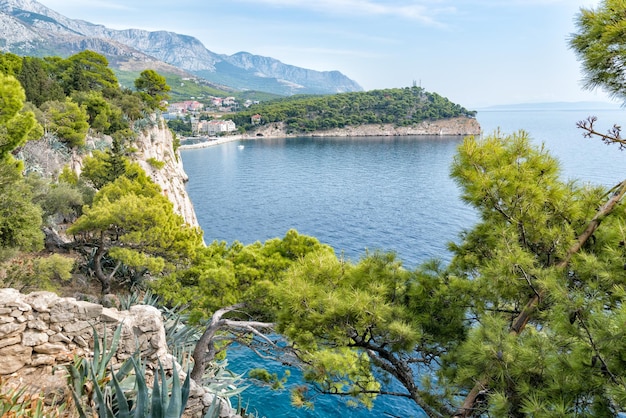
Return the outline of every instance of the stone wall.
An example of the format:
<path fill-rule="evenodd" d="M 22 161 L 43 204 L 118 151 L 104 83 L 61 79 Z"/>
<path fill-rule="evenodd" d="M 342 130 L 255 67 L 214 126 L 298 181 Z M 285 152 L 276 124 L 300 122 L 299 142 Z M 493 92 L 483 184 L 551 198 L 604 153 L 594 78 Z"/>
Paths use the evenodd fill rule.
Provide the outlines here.
<path fill-rule="evenodd" d="M 159 360 L 167 370 L 171 370 L 173 358 L 168 352 L 164 327 L 161 314 L 155 307 L 144 305 L 135 305 L 127 312 L 68 297 L 60 297 L 50 292 L 36 292 L 25 295 L 14 289 L 0 289 L 0 377 L 7 382 L 13 380 L 36 391 L 60 393 L 66 385 L 63 373 L 56 373 L 56 379 L 53 375 L 54 366 L 66 364 L 73 360 L 74 356 L 88 357 L 93 355 L 95 328 L 101 339 L 105 332 L 110 337 L 118 326 L 122 324 L 121 336 L 118 348 L 112 361 L 115 364 L 123 361 L 139 351 L 144 362 L 148 364 L 148 369 L 155 370 Z M 185 416 L 201 416 L 203 410 L 211 404 L 214 396 L 192 382 L 190 397 Z M 235 416 L 224 402 L 222 412 L 223 417 Z"/>

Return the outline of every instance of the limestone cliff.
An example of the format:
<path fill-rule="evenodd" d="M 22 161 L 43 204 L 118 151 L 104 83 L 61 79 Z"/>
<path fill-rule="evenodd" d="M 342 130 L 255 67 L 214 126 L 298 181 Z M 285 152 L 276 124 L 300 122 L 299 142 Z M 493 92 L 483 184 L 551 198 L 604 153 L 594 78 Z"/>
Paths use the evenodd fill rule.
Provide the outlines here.
<path fill-rule="evenodd" d="M 289 137 L 298 136 L 325 137 L 323 136 L 333 137 L 382 136 L 438 135 L 457 135 L 461 136 L 470 135 L 480 135 L 481 131 L 480 125 L 475 118 L 465 117 L 452 118 L 430 121 L 425 121 L 419 124 L 408 126 L 397 126 L 393 124 L 369 124 L 324 130 L 319 130 L 306 133 L 299 132 L 295 133 L 288 133 L 283 123 L 270 123 L 259 127 L 247 135 L 252 137 L 256 136 L 263 137 Z"/>
<path fill-rule="evenodd" d="M 174 206 L 174 210 L 183 217 L 190 226 L 199 226 L 193 205 L 186 192 L 185 185 L 188 177 L 184 171 L 181 158 L 179 152 L 174 150 L 172 133 L 167 127 L 163 120 L 154 115 L 149 119 L 145 120 L 145 127 L 137 132 L 136 140 L 128 146 L 135 148 L 136 152 L 130 158 L 138 162 L 154 182 L 158 184 Z M 82 170 L 83 158 L 90 153 L 72 151 L 60 146 L 55 138 L 47 136 L 36 141 L 30 141 L 18 152 L 18 157 L 24 161 L 27 171 L 32 171 L 40 173 L 45 176 L 52 176 L 60 172 L 64 165 L 68 165 L 75 172 L 79 174 Z M 110 137 L 89 135 L 87 139 L 87 149 L 107 149 L 112 142 Z M 164 164 L 160 169 L 156 166 Z"/>
<path fill-rule="evenodd" d="M 174 205 L 174 210 L 182 216 L 189 225 L 199 226 L 194 208 L 185 188 L 188 177 L 184 171 L 181 157 L 179 152 L 173 148 L 173 137 L 171 132 L 167 127 L 162 119 L 154 117 L 152 127 L 138 134 L 134 144 L 137 150 L 133 157 L 160 187 Z M 154 162 L 161 162 L 165 164 L 162 168 L 156 168 Z"/>

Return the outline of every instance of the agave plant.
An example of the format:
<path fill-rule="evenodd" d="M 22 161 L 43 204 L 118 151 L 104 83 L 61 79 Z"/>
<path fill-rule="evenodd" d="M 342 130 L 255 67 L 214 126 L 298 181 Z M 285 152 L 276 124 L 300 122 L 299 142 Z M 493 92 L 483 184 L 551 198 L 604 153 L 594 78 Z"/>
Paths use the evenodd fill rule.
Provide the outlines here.
<path fill-rule="evenodd" d="M 145 378 L 145 366 L 137 355 L 126 360 L 115 373 L 112 367 L 111 360 L 117 348 L 121 334 L 121 324 L 116 330 L 111 340 L 111 346 L 107 348 L 106 333 L 101 341 L 94 327 L 94 356 L 90 359 L 77 359 L 67 367 L 69 374 L 69 381 L 77 412 L 81 418 L 86 418 L 94 413 L 100 418 L 181 418 L 188 399 L 190 387 L 190 378 L 188 373 L 182 387 L 178 378 L 178 371 L 174 362 L 171 389 L 164 370 L 160 361 L 151 390 L 148 388 Z"/>

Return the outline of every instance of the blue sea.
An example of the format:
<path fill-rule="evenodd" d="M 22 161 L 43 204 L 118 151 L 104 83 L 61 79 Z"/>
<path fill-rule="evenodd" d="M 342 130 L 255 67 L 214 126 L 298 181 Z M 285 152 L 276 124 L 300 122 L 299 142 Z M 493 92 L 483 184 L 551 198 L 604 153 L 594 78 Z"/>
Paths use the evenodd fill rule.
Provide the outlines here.
<path fill-rule="evenodd" d="M 472 226 L 477 220 L 475 212 L 460 200 L 458 187 L 449 176 L 449 170 L 461 137 L 420 137 L 307 138 L 261 139 L 233 142 L 213 147 L 181 151 L 184 167 L 190 179 L 187 187 L 206 241 L 239 241 L 246 244 L 282 236 L 292 228 L 332 246 L 337 254 L 356 261 L 368 251 L 379 250 L 394 251 L 407 268 L 413 268 L 428 259 L 437 258 L 446 262 L 451 258 L 446 244 L 457 240 L 461 231 Z M 507 134 L 525 129 L 537 144 L 547 147 L 560 161 L 564 179 L 613 186 L 626 177 L 626 153 L 595 139 L 585 138 L 575 123 L 590 116 L 598 116 L 597 129 L 603 132 L 625 120 L 626 111 L 589 109 L 509 110 L 478 111 L 477 118 L 486 136 L 498 130 Z M 252 387 L 241 395 L 251 411 L 268 418 L 285 417 L 416 417 L 423 416 L 411 402 L 398 398 L 378 397 L 373 410 L 351 408 L 335 397 L 319 396 L 313 410 L 291 408 L 288 392 Z M 260 365 L 261 361 L 249 352 L 237 351 L 229 353 L 229 364 L 238 374 Z M 278 364 L 262 363 L 266 367 L 281 373 L 282 369 Z M 288 386 L 298 384 L 298 374 L 293 371 Z"/>

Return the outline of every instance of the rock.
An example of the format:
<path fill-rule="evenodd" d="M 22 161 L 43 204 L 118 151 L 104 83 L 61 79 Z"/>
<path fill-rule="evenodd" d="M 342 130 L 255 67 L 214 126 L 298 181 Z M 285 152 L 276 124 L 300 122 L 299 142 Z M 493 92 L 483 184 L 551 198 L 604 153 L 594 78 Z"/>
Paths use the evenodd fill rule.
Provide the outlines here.
<path fill-rule="evenodd" d="M 30 363 L 31 359 L 32 347 L 26 347 L 20 344 L 17 344 L 9 346 L 0 349 L 0 375 L 5 375 L 13 373 Z"/>
<path fill-rule="evenodd" d="M 434 121 L 425 121 L 416 125 L 399 127 L 392 124 L 368 124 L 356 126 L 347 126 L 343 128 L 337 128 L 325 130 L 321 130 L 305 133 L 300 132 L 291 134 L 287 133 L 283 122 L 266 124 L 259 127 L 254 131 L 250 133 L 250 137 L 290 137 L 297 136 L 324 137 L 328 136 L 337 137 L 382 136 L 392 136 L 427 135 L 436 136 L 440 135 L 453 136 L 480 135 L 481 131 L 480 125 L 475 118 L 463 117 L 455 117 L 457 118 L 442 119 Z"/>
<path fill-rule="evenodd" d="M 0 374 L 8 378 L 17 377 L 16 381 L 37 393 L 43 390 L 52 398 L 56 394 L 62 394 L 66 387 L 65 381 L 58 372 L 52 377 L 52 370 L 63 371 L 63 367 L 57 367 L 71 361 L 75 355 L 86 357 L 94 354 L 90 349 L 94 344 L 93 328 L 97 329 L 99 338 L 106 338 L 110 348 L 110 340 L 116 327 L 121 324 L 121 339 L 111 365 L 118 369 L 122 361 L 135 354 L 139 348 L 142 360 L 148 364 L 148 370 L 156 370 L 159 361 L 165 369 L 172 370 L 175 358 L 168 353 L 164 326 L 161 312 L 154 307 L 146 305 L 133 306 L 129 311 L 119 311 L 89 302 L 79 302 L 72 298 L 58 298 L 48 292 L 40 292 L 26 296 L 9 289 L 1 289 L 0 297 L 6 303 L 0 312 Z M 185 413 L 186 417 L 202 417 L 207 408 L 203 403 L 206 390 L 192 382 L 191 396 L 188 409 Z M 221 417 L 235 417 L 227 402 L 220 402 Z M 185 378 L 181 366 L 177 366 L 181 378 Z M 18 319 L 25 321 L 18 323 Z"/>
<path fill-rule="evenodd" d="M 71 322 L 63 326 L 63 330 L 68 333 L 71 334 L 76 334 L 86 330 L 90 330 L 91 329 L 91 325 L 89 322 L 85 321 L 77 321 L 75 322 Z"/>
<path fill-rule="evenodd" d="M 26 324 L 10 323 L 7 323 L 0 325 L 0 339 L 11 337 L 22 333 L 26 328 Z"/>
<path fill-rule="evenodd" d="M 57 302 L 59 298 L 59 296 L 51 292 L 41 291 L 39 292 L 34 292 L 26 296 L 23 300 L 27 303 L 30 304 L 33 309 L 38 312 L 50 312 L 50 305 Z"/>
<path fill-rule="evenodd" d="M 12 337 L 4 338 L 0 339 L 0 348 L 1 348 L 21 343 L 22 338 L 21 335 L 16 335 Z"/>
<path fill-rule="evenodd" d="M 18 290 L 10 288 L 0 289 L 0 307 L 11 306 L 11 304 L 18 300 L 21 296 Z"/>
<path fill-rule="evenodd" d="M 48 342 L 49 336 L 45 333 L 37 331 L 28 330 L 23 333 L 22 338 L 22 344 L 29 347 L 33 347 Z"/>
<path fill-rule="evenodd" d="M 96 318 L 102 314 L 103 306 L 98 304 L 85 301 L 76 301 L 77 309 L 77 318 L 79 319 L 86 320 Z"/>
<path fill-rule="evenodd" d="M 32 356 L 31 366 L 53 365 L 56 363 L 56 359 L 54 356 L 43 354 L 38 354 Z"/>
<path fill-rule="evenodd" d="M 34 352 L 42 354 L 58 354 L 66 351 L 66 347 L 64 344 L 56 343 L 51 343 L 47 342 L 36 346 L 33 349 Z"/>

